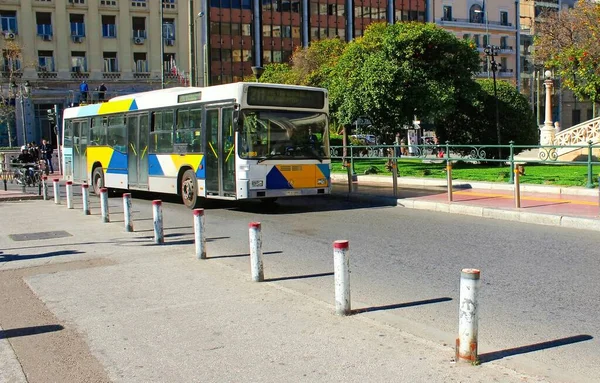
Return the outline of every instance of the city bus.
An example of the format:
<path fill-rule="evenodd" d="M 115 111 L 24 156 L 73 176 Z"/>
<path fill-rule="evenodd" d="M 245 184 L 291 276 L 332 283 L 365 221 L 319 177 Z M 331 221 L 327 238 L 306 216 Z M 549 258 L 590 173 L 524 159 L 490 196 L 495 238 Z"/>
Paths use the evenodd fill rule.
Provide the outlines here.
<path fill-rule="evenodd" d="M 241 82 L 207 87 L 176 87 L 115 97 L 103 103 L 67 108 L 63 115 L 63 166 L 65 178 L 77 182 L 87 182 L 96 194 L 101 187 L 124 190 L 137 190 L 180 195 L 185 206 L 192 208 L 199 207 L 204 199 L 244 200 L 253 198 L 272 203 L 279 197 L 327 195 L 331 192 L 328 121 L 328 94 L 325 89 L 300 86 Z"/>

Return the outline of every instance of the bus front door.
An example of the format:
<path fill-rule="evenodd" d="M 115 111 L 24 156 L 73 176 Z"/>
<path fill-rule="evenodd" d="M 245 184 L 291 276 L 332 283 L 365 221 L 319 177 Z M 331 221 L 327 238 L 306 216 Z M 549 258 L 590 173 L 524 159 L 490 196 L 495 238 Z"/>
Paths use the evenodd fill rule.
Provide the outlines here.
<path fill-rule="evenodd" d="M 149 123 L 148 114 L 129 116 L 127 121 L 128 139 L 128 180 L 129 188 L 147 190 L 148 188 L 148 151 L 149 129 Z"/>
<path fill-rule="evenodd" d="M 235 197 L 235 165 L 234 131 L 232 123 L 233 107 L 215 108 L 207 108 L 206 113 L 206 148 L 205 152 L 206 160 L 206 181 L 205 183 L 207 195 L 214 195 L 230 197 Z"/>

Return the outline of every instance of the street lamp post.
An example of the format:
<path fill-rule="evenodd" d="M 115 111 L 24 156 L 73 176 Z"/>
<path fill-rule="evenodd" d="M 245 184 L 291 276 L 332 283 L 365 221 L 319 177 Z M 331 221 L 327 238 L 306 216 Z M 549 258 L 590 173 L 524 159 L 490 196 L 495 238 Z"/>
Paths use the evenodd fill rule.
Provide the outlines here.
<path fill-rule="evenodd" d="M 546 79 L 544 82 L 546 92 L 545 105 L 545 119 L 543 127 L 540 130 L 540 145 L 552 145 L 555 137 L 555 129 L 552 120 L 552 92 L 553 86 L 552 73 L 549 69 L 544 72 Z"/>
<path fill-rule="evenodd" d="M 495 101 L 495 120 L 497 133 L 498 155 L 499 155 L 498 159 L 502 158 L 501 137 L 500 127 L 499 120 L 499 103 L 497 94 L 496 73 L 501 65 L 496 62 L 496 57 L 499 53 L 500 47 L 491 45 L 487 45 L 484 51 L 486 55 L 489 59 L 493 75 L 493 86 Z"/>
<path fill-rule="evenodd" d="M 474 12 L 478 14 L 482 14 L 485 18 L 486 41 L 485 45 L 487 46 L 491 45 L 489 31 L 488 14 L 486 9 L 486 11 L 480 10 L 474 10 Z M 487 66 L 488 68 L 487 72 L 488 76 L 488 79 L 490 76 L 490 72 L 489 68 L 490 64 L 489 62 L 489 58 L 487 58 L 488 60 Z"/>
<path fill-rule="evenodd" d="M 253 66 L 251 68 L 254 75 L 255 75 L 256 81 L 257 82 L 258 82 L 264 71 L 264 69 L 263 67 Z"/>
<path fill-rule="evenodd" d="M 27 144 L 26 125 L 25 117 L 24 104 L 25 99 L 29 98 L 31 91 L 30 84 L 28 80 L 23 84 L 17 84 L 13 81 L 11 85 L 11 88 L 15 97 L 19 99 L 21 110 L 21 115 L 23 131 L 23 144 L 25 145 Z"/>

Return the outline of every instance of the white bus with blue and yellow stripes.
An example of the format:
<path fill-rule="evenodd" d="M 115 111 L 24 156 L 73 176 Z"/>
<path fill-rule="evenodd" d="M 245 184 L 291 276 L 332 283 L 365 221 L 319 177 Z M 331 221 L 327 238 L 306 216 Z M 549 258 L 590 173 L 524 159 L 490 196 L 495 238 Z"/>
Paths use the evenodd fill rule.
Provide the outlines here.
<path fill-rule="evenodd" d="M 65 177 L 72 181 L 89 183 L 97 194 L 101 187 L 125 190 L 137 190 L 180 195 L 184 204 L 192 209 L 199 206 L 204 198 L 232 200 L 257 199 L 269 202 L 281 197 L 319 195 L 329 194 L 331 190 L 328 125 L 328 95 L 325 89 L 290 85 L 251 83 L 235 83 L 201 88 L 191 87 L 170 88 L 117 97 L 103 103 L 67 108 L 63 115 L 63 160 Z"/>

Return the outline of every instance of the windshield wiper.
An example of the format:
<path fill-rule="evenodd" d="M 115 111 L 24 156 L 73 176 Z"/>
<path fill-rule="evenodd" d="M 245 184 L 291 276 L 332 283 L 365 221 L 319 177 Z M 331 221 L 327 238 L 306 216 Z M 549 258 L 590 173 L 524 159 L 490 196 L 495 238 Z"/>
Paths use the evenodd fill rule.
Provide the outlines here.
<path fill-rule="evenodd" d="M 274 154 L 268 154 L 263 158 L 262 158 L 256 163 L 260 163 L 265 161 L 271 159 L 275 158 L 279 156 L 282 156 L 282 154 L 278 154 L 276 153 Z"/>

